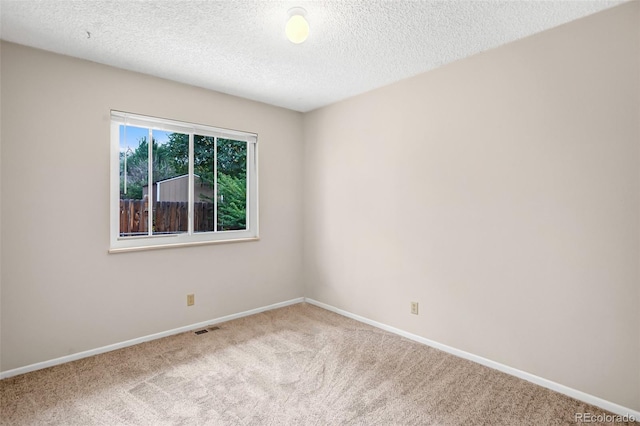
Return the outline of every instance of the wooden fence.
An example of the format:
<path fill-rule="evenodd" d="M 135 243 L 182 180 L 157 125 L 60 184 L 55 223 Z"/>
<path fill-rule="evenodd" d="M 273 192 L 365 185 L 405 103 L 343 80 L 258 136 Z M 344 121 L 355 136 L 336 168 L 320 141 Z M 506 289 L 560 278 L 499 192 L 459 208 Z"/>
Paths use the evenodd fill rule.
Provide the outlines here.
<path fill-rule="evenodd" d="M 188 228 L 188 202 L 155 202 L 153 210 L 153 230 L 154 234 L 186 232 Z M 146 235 L 148 231 L 148 200 L 128 200 L 120 199 L 120 236 Z M 194 202 L 194 232 L 203 232 L 215 230 L 214 215 L 214 203 Z"/>

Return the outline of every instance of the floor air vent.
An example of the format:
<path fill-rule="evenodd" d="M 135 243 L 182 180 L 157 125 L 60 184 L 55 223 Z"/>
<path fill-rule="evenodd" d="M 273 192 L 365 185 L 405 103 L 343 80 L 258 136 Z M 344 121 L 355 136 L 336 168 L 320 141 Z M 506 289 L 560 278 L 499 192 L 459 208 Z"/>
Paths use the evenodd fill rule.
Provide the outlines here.
<path fill-rule="evenodd" d="M 215 331 L 220 329 L 220 327 L 216 326 L 212 326 L 205 329 L 200 330 L 193 332 L 197 335 L 208 333 L 208 331 Z"/>

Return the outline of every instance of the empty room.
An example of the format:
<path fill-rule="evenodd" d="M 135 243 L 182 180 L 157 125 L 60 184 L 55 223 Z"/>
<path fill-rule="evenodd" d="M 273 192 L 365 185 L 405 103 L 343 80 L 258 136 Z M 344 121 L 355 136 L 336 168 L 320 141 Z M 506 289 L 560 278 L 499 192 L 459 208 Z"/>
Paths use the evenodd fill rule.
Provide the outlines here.
<path fill-rule="evenodd" d="M 0 0 L 0 425 L 455 425 L 636 424 L 640 419 L 640 1 L 442 1 L 422 0 L 266 1 L 142 1 Z"/>

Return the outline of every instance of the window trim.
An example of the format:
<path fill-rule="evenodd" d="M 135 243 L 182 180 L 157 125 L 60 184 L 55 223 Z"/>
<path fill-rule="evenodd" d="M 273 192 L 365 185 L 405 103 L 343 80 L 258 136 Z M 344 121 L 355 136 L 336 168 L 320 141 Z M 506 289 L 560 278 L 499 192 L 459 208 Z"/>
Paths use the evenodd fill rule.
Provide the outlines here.
<path fill-rule="evenodd" d="M 109 253 L 114 253 L 154 249 L 259 240 L 258 183 L 258 153 L 257 134 L 192 123 L 111 110 L 110 119 L 110 242 Z M 184 133 L 189 134 L 189 189 L 194 185 L 193 154 L 194 133 L 200 136 L 207 136 L 247 142 L 247 200 L 246 204 L 247 222 L 245 230 L 199 232 L 194 234 L 192 227 L 193 219 L 193 191 L 189 190 L 189 228 L 187 233 L 120 237 L 120 136 L 119 128 L 122 124 L 158 130 Z M 154 198 L 152 193 L 149 198 L 152 203 Z"/>

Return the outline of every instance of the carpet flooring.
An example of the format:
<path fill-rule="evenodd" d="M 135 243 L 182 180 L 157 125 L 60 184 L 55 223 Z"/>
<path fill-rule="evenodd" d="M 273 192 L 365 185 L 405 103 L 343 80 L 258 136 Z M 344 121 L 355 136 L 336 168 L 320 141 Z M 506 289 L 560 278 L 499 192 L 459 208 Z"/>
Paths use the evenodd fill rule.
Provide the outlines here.
<path fill-rule="evenodd" d="M 0 425 L 382 425 L 540 425 L 575 424 L 575 413 L 609 414 L 597 408 L 522 380 L 305 303 L 303 303 L 219 324 L 204 334 L 184 333 L 14 377 L 0 381 Z"/>

